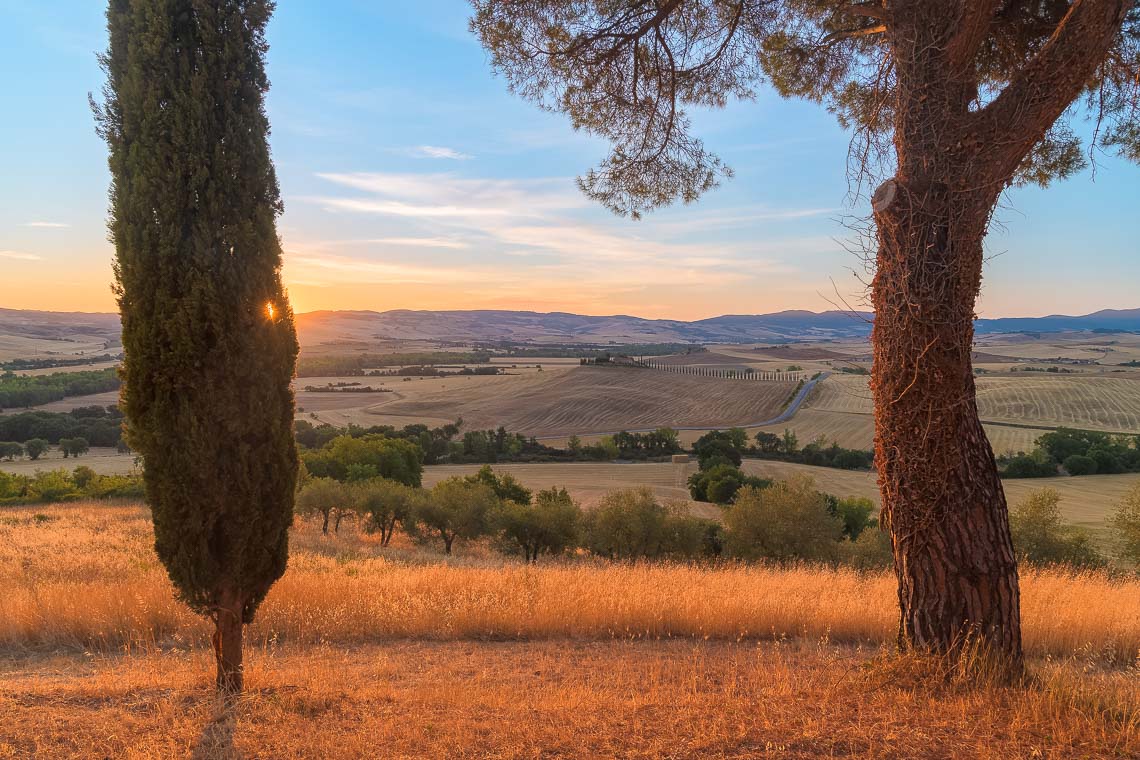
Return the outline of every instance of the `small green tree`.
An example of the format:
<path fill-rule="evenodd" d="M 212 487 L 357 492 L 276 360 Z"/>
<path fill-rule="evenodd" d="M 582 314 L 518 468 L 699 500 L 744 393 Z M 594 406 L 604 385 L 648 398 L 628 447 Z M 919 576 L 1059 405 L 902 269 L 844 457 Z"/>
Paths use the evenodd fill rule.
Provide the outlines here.
<path fill-rule="evenodd" d="M 559 555 L 575 545 L 578 538 L 582 513 L 581 509 L 565 489 L 552 488 L 537 492 L 533 505 L 512 501 L 503 502 L 495 512 L 493 524 L 499 530 L 504 541 L 522 550 L 526 561 L 533 562 L 542 554 Z"/>
<path fill-rule="evenodd" d="M 490 515 L 499 502 L 493 490 L 484 483 L 473 482 L 461 477 L 454 477 L 442 481 L 432 488 L 428 498 L 424 499 L 405 523 L 405 528 L 415 536 L 422 538 L 427 534 L 436 535 L 442 540 L 446 555 L 451 555 L 454 542 L 457 538 L 463 540 L 472 540 L 488 533 Z"/>
<path fill-rule="evenodd" d="M 86 466 L 79 466 L 74 469 L 72 475 L 72 479 L 76 486 L 81 490 L 85 490 L 93 483 L 97 480 L 98 476 L 96 472 L 91 468 Z"/>
<path fill-rule="evenodd" d="M 20 458 L 24 455 L 24 446 L 17 442 L 0 442 L 0 459 L 11 461 Z"/>
<path fill-rule="evenodd" d="M 60 439 L 59 446 L 64 455 L 64 458 L 73 457 L 77 458 L 89 452 L 89 443 L 84 437 L 75 437 L 77 438 Z"/>
<path fill-rule="evenodd" d="M 780 560 L 800 559 L 815 560 L 830 560 L 836 557 L 843 532 L 843 522 L 830 512 L 824 495 L 817 491 L 812 479 L 800 476 L 788 481 L 777 482 L 766 489 L 743 488 L 725 514 L 725 552 L 731 556 L 746 559 L 766 558 Z"/>
<path fill-rule="evenodd" d="M 1121 501 L 1109 519 L 1109 525 L 1113 532 L 1118 556 L 1125 561 L 1140 565 L 1140 484 L 1132 488 Z"/>
<path fill-rule="evenodd" d="M 1092 475 L 1097 473 L 1098 469 L 1098 464 L 1097 460 L 1089 456 L 1078 454 L 1074 454 L 1067 457 L 1063 460 L 1062 465 L 1069 475 L 1075 476 Z"/>
<path fill-rule="evenodd" d="M 843 522 L 843 535 L 855 542 L 866 529 L 877 525 L 877 519 L 872 516 L 875 511 L 875 505 L 870 499 L 863 497 L 848 497 L 829 500 L 829 510 Z"/>
<path fill-rule="evenodd" d="M 25 442 L 24 446 L 27 456 L 34 461 L 38 459 L 50 449 L 49 442 L 41 438 L 33 438 Z"/>
<path fill-rule="evenodd" d="M 381 536 L 381 546 L 388 547 L 398 522 L 403 524 L 414 511 L 423 498 L 423 492 L 392 480 L 381 478 L 377 478 L 354 484 L 352 496 L 356 510 L 367 517 L 366 529 L 371 532 L 378 531 Z"/>
<path fill-rule="evenodd" d="M 530 505 L 533 493 L 516 480 L 510 473 L 496 474 L 489 465 L 484 465 L 475 475 L 469 476 L 468 480 L 474 483 L 483 483 L 492 489 L 498 499 L 502 501 L 509 501 L 525 505 Z"/>
<path fill-rule="evenodd" d="M 652 490 L 647 487 L 611 490 L 602 499 L 599 505 L 585 514 L 584 523 L 585 545 L 592 553 L 616 559 L 631 559 L 655 557 L 661 553 L 667 537 L 666 526 L 669 510 L 658 502 Z"/>
<path fill-rule="evenodd" d="M 330 520 L 335 520 L 334 531 L 338 531 L 342 519 L 353 510 L 353 497 L 348 488 L 342 483 L 330 478 L 317 477 L 310 480 L 298 493 L 296 504 L 297 511 L 303 515 L 320 515 L 322 519 L 322 534 L 329 533 Z"/>
<path fill-rule="evenodd" d="M 1032 492 L 1010 510 L 1010 523 L 1014 548 L 1025 561 L 1042 564 L 1066 564 L 1076 566 L 1100 566 L 1105 562 L 1093 545 L 1088 532 L 1064 523 L 1060 507 L 1060 495 L 1051 487 Z"/>

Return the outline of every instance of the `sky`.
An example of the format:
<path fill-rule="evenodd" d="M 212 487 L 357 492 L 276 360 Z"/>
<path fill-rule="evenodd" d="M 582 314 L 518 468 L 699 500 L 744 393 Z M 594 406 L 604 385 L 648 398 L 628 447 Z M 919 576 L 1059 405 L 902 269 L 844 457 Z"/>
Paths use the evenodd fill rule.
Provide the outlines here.
<path fill-rule="evenodd" d="M 468 7 L 463 0 L 336 0 L 284 0 L 268 28 L 271 144 L 286 209 L 278 224 L 285 251 L 283 277 L 296 312 L 324 309 L 519 309 L 684 319 L 861 304 L 863 271 L 847 220 L 866 214 L 866 204 L 853 198 L 845 170 L 849 137 L 821 107 L 760 92 L 755 100 L 692 115 L 697 132 L 736 174 L 696 203 L 658 211 L 637 222 L 614 216 L 579 194 L 573 179 L 605 156 L 607 145 L 510 94 L 467 27 Z M 100 92 L 104 80 L 95 56 L 106 47 L 103 3 L 95 0 L 0 0 L 0 70 L 5 71 L 0 141 L 0 307 L 69 311 L 113 311 L 111 249 L 105 230 L 108 177 L 105 146 L 96 135 L 87 94 Z M 982 317 L 1028 316 L 1140 307 L 1140 167 L 1103 155 L 1096 169 L 1051 187 L 1014 189 L 1004 198 L 987 241 L 988 258 L 978 312 Z"/>

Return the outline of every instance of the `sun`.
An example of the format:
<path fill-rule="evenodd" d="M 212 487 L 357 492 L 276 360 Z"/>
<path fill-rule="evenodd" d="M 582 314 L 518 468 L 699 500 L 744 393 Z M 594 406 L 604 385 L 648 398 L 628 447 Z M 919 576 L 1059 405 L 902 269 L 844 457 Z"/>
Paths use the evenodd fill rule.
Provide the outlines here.
<path fill-rule="evenodd" d="M 266 307 L 266 311 L 269 319 L 274 319 L 275 315 L 275 305 L 271 302 L 267 302 Z"/>

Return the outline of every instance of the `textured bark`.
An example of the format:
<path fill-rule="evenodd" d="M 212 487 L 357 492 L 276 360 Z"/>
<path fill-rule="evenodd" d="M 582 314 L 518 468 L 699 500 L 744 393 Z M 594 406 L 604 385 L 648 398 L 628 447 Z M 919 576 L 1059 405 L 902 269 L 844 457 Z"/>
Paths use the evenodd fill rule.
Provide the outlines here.
<path fill-rule="evenodd" d="M 966 212 L 950 203 L 945 189 L 927 188 L 919 194 L 901 182 L 898 199 L 880 214 L 880 247 L 873 296 L 875 304 L 873 392 L 876 416 L 876 453 L 885 524 L 890 527 L 899 586 L 900 646 L 944 654 L 957 654 L 967 642 L 980 643 L 1017 670 L 1021 659 L 1018 575 L 1010 536 L 1006 503 L 991 449 L 978 417 L 972 368 L 973 306 L 982 264 L 981 235 L 989 209 L 973 210 L 973 219 L 961 219 Z"/>
<path fill-rule="evenodd" d="M 230 592 L 223 592 L 221 603 L 215 617 L 215 630 L 213 637 L 217 669 L 216 682 L 217 690 L 224 695 L 237 695 L 243 691 L 243 610 L 244 604 L 240 596 Z"/>
<path fill-rule="evenodd" d="M 901 646 L 943 654 L 957 654 L 969 643 L 999 657 L 1013 673 L 1019 671 L 1022 657 L 1017 569 L 1009 531 L 1007 506 L 992 452 L 978 417 L 971 360 L 974 308 L 981 281 L 984 237 L 996 200 L 1028 153 L 1075 98 L 1107 54 L 1129 4 L 1120 0 L 1081 0 L 1074 2 L 1053 36 L 993 102 L 977 110 L 978 85 L 972 61 L 990 26 L 997 3 L 981 0 L 971 4 L 908 2 L 890 3 L 891 22 L 888 34 L 896 70 L 894 139 L 898 162 L 897 175 L 878 190 L 872 202 L 879 246 L 872 298 L 875 309 L 872 386 L 876 421 L 876 456 L 885 525 L 890 528 L 899 588 Z"/>

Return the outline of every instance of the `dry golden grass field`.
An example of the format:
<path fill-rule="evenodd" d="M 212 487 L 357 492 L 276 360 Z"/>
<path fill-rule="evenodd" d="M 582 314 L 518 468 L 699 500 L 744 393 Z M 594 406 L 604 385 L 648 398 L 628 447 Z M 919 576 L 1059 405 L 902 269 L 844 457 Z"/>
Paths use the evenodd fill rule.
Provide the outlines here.
<path fill-rule="evenodd" d="M 1019 373 L 1015 375 L 978 377 L 977 384 L 979 412 L 983 421 L 1051 427 L 1063 426 L 1126 433 L 1140 432 L 1140 380 L 1129 377 L 1108 377 L 1080 375 L 1053 375 L 1041 373 Z M 804 407 L 816 411 L 871 415 L 873 410 L 867 377 L 837 374 L 820 383 Z"/>
<path fill-rule="evenodd" d="M 398 378 L 385 379 L 384 386 L 395 392 L 369 395 L 363 404 L 355 394 L 299 393 L 298 405 L 321 420 L 331 422 L 350 418 L 359 424 L 406 424 L 412 420 L 440 424 L 462 418 L 468 429 L 505 428 L 530 435 L 564 435 L 671 426 L 725 427 L 770 419 L 778 415 L 796 384 L 789 382 L 750 382 L 706 379 L 645 370 L 557 365 L 542 371 L 522 370 L 516 375 L 402 381 Z M 338 415 L 328 406 L 333 404 L 344 404 Z M 369 385 L 380 386 L 369 377 Z"/>
<path fill-rule="evenodd" d="M 896 614 L 893 576 L 817 567 L 615 565 L 573 560 L 526 567 L 468 545 L 452 561 L 403 545 L 385 550 L 350 526 L 326 538 L 309 522 L 295 527 L 289 571 L 271 592 L 248 634 L 247 694 L 232 712 L 220 715 L 213 700 L 207 625 L 180 605 L 152 551 L 148 512 L 139 506 L 75 505 L 3 510 L 0 528 L 0 757 L 228 757 L 234 749 L 249 758 L 464 757 L 658 757 L 885 758 L 1136 757 L 1140 751 L 1140 581 L 1054 570 L 1023 572 L 1023 618 L 1031 675 L 1026 684 L 1010 687 L 933 673 L 928 665 L 890 653 Z"/>

